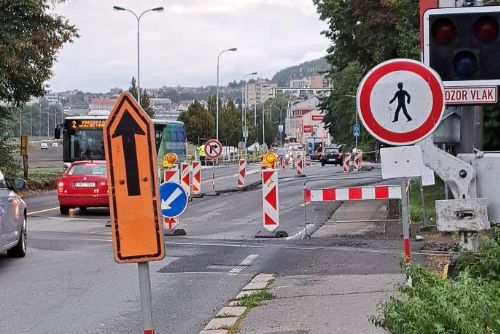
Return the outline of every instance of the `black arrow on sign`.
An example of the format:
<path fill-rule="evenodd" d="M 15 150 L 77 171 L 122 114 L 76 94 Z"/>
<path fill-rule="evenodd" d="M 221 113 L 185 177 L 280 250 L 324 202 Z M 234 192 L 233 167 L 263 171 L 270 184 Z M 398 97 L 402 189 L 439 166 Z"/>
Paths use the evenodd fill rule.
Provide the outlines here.
<path fill-rule="evenodd" d="M 127 109 L 124 113 L 111 137 L 114 138 L 120 136 L 122 137 L 122 142 L 124 154 L 126 174 L 128 193 L 129 196 L 139 196 L 140 194 L 139 177 L 136 146 L 135 139 L 135 135 L 145 135 L 145 132 L 140 127 L 133 117 L 132 117 Z"/>

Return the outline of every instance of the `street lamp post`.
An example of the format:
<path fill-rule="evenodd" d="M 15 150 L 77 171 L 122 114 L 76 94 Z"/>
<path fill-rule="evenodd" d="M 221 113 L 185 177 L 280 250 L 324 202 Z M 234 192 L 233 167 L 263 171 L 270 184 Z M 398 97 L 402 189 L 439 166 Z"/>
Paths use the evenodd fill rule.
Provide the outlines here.
<path fill-rule="evenodd" d="M 149 9 L 144 11 L 139 15 L 138 15 L 133 11 L 123 7 L 117 6 L 113 6 L 113 9 L 117 11 L 125 11 L 129 12 L 133 14 L 137 20 L 137 100 L 139 105 L 141 104 L 140 99 L 140 28 L 140 20 L 142 16 L 146 13 L 151 11 L 162 12 L 164 9 L 164 7 L 157 7 Z"/>
<path fill-rule="evenodd" d="M 247 116 L 246 112 L 248 103 L 245 103 L 245 107 L 243 107 L 243 98 L 244 96 L 243 91 L 243 87 L 242 90 L 242 97 L 241 101 L 242 111 L 242 129 L 245 146 L 246 149 L 247 145 L 247 139 L 248 135 L 247 122 Z M 259 74 L 256 72 L 251 72 L 253 73 L 246 74 L 243 81 L 244 81 L 246 92 L 246 102 L 248 102 L 248 91 L 246 83 L 246 78 L 249 76 Z"/>
<path fill-rule="evenodd" d="M 218 56 L 217 61 L 217 75 L 216 94 L 216 138 L 218 141 L 219 127 L 219 64 L 220 58 L 223 53 L 227 51 L 237 51 L 237 50 L 238 49 L 235 47 L 227 49 L 221 51 Z"/>

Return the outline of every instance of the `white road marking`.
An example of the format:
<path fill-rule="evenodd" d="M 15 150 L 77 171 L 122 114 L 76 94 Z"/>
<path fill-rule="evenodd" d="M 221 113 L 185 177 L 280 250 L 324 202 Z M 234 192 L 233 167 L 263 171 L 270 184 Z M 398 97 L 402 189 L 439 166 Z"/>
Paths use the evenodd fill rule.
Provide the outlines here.
<path fill-rule="evenodd" d="M 252 264 L 252 262 L 260 255 L 254 254 L 250 254 L 252 255 L 247 256 L 239 265 L 231 269 L 228 275 L 234 275 L 238 274 L 244 269 Z"/>
<path fill-rule="evenodd" d="M 29 211 L 27 215 L 29 216 L 34 215 L 40 213 L 42 213 L 50 211 L 58 210 L 59 208 L 60 207 L 57 207 L 53 208 L 47 209 L 36 211 L 30 212 Z"/>
<path fill-rule="evenodd" d="M 166 201 L 161 200 L 161 210 L 170 210 L 171 208 L 170 204 L 171 205 L 181 194 L 182 196 L 182 191 L 178 188 L 177 187 L 171 195 L 170 195 Z"/>

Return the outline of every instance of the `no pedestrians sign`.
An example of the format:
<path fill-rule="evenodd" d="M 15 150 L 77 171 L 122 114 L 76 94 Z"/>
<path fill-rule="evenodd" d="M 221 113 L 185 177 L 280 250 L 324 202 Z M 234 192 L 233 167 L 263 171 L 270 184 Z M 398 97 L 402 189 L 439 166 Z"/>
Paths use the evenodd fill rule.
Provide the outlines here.
<path fill-rule="evenodd" d="M 409 145 L 420 141 L 432 133 L 436 128 L 441 120 L 445 106 L 444 89 L 439 75 L 423 63 L 408 59 L 394 59 L 382 63 L 373 68 L 363 79 L 358 87 L 357 98 L 357 109 L 361 120 L 368 132 L 381 141 L 391 145 Z"/>

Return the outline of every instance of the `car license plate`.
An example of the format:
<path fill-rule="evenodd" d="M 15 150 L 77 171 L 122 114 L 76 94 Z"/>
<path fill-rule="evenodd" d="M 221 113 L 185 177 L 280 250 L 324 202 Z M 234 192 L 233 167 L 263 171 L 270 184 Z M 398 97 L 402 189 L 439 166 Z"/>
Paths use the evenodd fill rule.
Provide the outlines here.
<path fill-rule="evenodd" d="M 95 182 L 76 182 L 75 185 L 75 187 L 82 187 L 80 188 L 87 187 L 95 187 Z"/>

